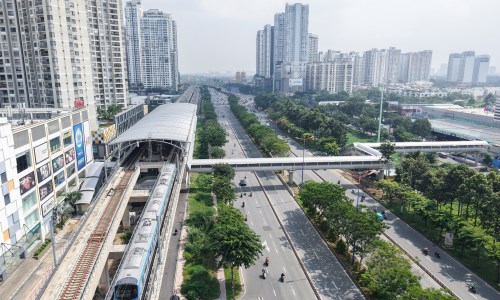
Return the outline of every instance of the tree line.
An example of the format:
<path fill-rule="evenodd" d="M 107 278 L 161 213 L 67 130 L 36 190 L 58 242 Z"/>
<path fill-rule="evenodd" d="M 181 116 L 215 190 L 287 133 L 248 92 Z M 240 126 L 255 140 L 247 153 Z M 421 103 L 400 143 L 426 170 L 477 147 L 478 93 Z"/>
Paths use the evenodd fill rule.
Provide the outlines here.
<path fill-rule="evenodd" d="M 197 140 L 199 141 L 199 145 L 196 150 L 196 155 L 200 158 L 222 158 L 225 156 L 225 152 L 222 147 L 227 142 L 226 137 L 226 132 L 218 122 L 216 113 L 211 99 L 211 95 L 206 86 L 201 91 L 200 109 L 197 130 Z"/>
<path fill-rule="evenodd" d="M 419 153 L 414 153 L 405 158 L 396 170 L 397 174 L 395 180 L 383 180 L 378 183 L 384 193 L 384 200 L 390 207 L 399 206 L 398 209 L 421 220 L 424 225 L 424 230 L 434 233 L 432 238 L 439 243 L 444 243 L 444 233 L 452 233 L 454 237 L 454 247 L 460 256 L 472 257 L 476 260 L 485 259 L 492 262 L 496 267 L 496 284 L 500 283 L 500 209 L 500 175 L 496 172 L 491 172 L 486 175 L 479 173 L 463 164 L 433 166 L 426 155 Z M 491 264 L 484 267 L 490 268 Z"/>
<path fill-rule="evenodd" d="M 253 114 L 248 112 L 246 108 L 238 103 L 238 97 L 232 94 L 228 94 L 228 100 L 230 105 L 230 109 L 240 122 L 257 146 L 261 148 L 266 155 L 271 156 L 284 156 L 288 155 L 290 148 L 287 142 L 279 138 L 274 131 L 270 128 L 261 124 L 258 118 Z"/>
<path fill-rule="evenodd" d="M 385 228 L 383 222 L 377 220 L 375 212 L 369 210 L 364 206 L 354 207 L 345 194 L 345 189 L 339 185 L 327 182 L 320 183 L 309 181 L 301 184 L 301 189 L 298 197 L 307 212 L 319 226 L 329 241 L 336 244 L 336 251 L 343 256 L 349 255 L 348 249 L 350 248 L 354 264 L 354 255 L 359 256 L 358 273 L 357 279 L 365 291 L 377 299 L 455 299 L 442 290 L 430 289 L 423 289 L 419 282 L 420 277 L 412 273 L 410 260 L 395 246 L 378 238 Z M 367 256 L 366 268 L 362 267 L 363 261 Z"/>

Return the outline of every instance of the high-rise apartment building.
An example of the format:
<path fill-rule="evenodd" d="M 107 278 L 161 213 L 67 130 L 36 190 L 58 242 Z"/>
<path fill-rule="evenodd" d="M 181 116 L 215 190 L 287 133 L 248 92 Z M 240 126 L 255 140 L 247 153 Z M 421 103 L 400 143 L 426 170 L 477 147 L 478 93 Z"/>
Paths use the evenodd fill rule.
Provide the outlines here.
<path fill-rule="evenodd" d="M 163 12 L 156 9 L 152 9 L 144 12 L 140 22 L 141 33 L 142 67 L 142 83 L 145 88 L 169 88 L 177 91 L 178 81 L 176 29 L 176 25 L 169 14 Z"/>
<path fill-rule="evenodd" d="M 128 82 L 127 78 L 125 44 L 122 0 L 97 0 L 95 1 L 85 1 L 86 6 L 92 62 L 94 80 L 95 102 L 97 107 L 104 108 L 114 104 L 118 105 L 122 107 L 127 107 Z"/>
<path fill-rule="evenodd" d="M 489 55 L 478 55 L 480 56 L 476 56 L 474 66 L 473 77 L 472 82 L 475 84 L 481 83 L 485 83 L 487 79 L 489 69 L 489 65 L 490 59 Z"/>
<path fill-rule="evenodd" d="M 273 39 L 274 31 L 274 27 L 270 25 L 265 25 L 263 30 L 259 30 L 257 33 L 256 42 L 256 75 L 261 76 L 265 78 L 270 78 L 273 73 L 273 47 L 274 37 Z"/>
<path fill-rule="evenodd" d="M 432 58 L 432 51 L 428 50 L 423 50 L 425 51 L 405 53 L 401 54 L 400 58 L 398 78 L 398 82 L 406 83 L 420 81 L 428 81 L 430 77 L 431 64 Z"/>
<path fill-rule="evenodd" d="M 390 47 L 387 51 L 387 61 L 386 78 L 386 82 L 389 83 L 397 83 L 398 81 L 399 63 L 400 62 L 401 50 L 393 47 Z"/>
<path fill-rule="evenodd" d="M 447 72 L 447 81 L 456 82 L 458 81 L 460 69 L 461 59 L 461 54 L 457 53 L 453 53 L 449 55 L 449 58 Z"/>
<path fill-rule="evenodd" d="M 308 42 L 308 62 L 315 62 L 319 61 L 318 56 L 318 36 L 314 34 L 309 33 Z"/>
<path fill-rule="evenodd" d="M 326 62 L 315 62 L 307 64 L 306 84 L 308 90 L 315 91 L 325 90 L 331 93 L 337 93 L 343 91 L 348 93 L 352 93 L 353 83 L 353 58 L 337 58 L 332 61 Z"/>
<path fill-rule="evenodd" d="M 281 64 L 284 60 L 284 50 L 285 28 L 285 18 L 284 13 L 277 13 L 274 17 L 274 24 L 273 47 L 273 73 L 274 75 L 275 64 Z"/>
<path fill-rule="evenodd" d="M 46 107 L 65 108 L 83 105 L 90 108 L 89 115 L 90 124 L 93 129 L 97 128 L 96 108 L 104 108 L 114 103 L 126 108 L 127 83 L 125 67 L 125 55 L 122 32 L 123 20 L 121 0 L 72 1 L 56 0 L 19 1 L 7 0 L 0 5 L 0 30 L 9 34 L 2 35 L 1 49 L 2 53 L 0 68 L 0 106 L 41 108 Z"/>
<path fill-rule="evenodd" d="M 143 14 L 143 8 L 139 0 L 126 1 L 125 11 L 126 29 L 126 46 L 127 60 L 128 82 L 130 86 L 136 87 L 142 83 L 142 62 L 141 39 L 140 20 Z"/>
<path fill-rule="evenodd" d="M 307 62 L 309 36 L 308 31 L 309 9 L 309 5 L 305 5 L 298 3 L 293 4 L 286 4 L 284 18 L 285 36 L 284 43 L 284 60 L 286 63 L 295 62 Z"/>
<path fill-rule="evenodd" d="M 448 70 L 447 76 L 447 80 L 453 82 L 469 84 L 475 84 L 482 83 L 486 82 L 487 72 L 488 74 L 489 60 L 490 60 L 488 55 L 482 55 L 476 56 L 474 51 L 466 51 L 461 53 L 453 53 L 449 55 Z"/>
<path fill-rule="evenodd" d="M 364 52 L 364 85 L 378 86 L 382 84 L 386 83 L 387 59 L 387 50 L 372 49 Z"/>
<path fill-rule="evenodd" d="M 473 75 L 475 59 L 475 52 L 473 51 L 467 51 L 462 53 L 462 55 L 459 72 L 458 81 L 464 83 L 472 83 L 472 79 Z"/>

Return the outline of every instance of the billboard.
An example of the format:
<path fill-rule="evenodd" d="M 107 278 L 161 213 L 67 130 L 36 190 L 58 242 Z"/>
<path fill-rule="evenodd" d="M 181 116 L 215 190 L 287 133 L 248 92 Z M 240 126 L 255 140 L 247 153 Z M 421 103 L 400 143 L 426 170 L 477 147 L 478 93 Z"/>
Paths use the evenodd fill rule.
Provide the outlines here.
<path fill-rule="evenodd" d="M 78 170 L 84 169 L 85 165 L 85 148 L 83 132 L 82 128 L 82 124 L 81 123 L 73 126 L 74 137 L 76 156 Z"/>
<path fill-rule="evenodd" d="M 290 79 L 289 80 L 289 85 L 290 87 L 295 86 L 302 86 L 303 84 L 303 79 L 301 78 L 292 78 Z"/>
<path fill-rule="evenodd" d="M 50 163 L 50 162 L 43 165 L 37 169 L 37 177 L 38 183 L 39 183 L 51 176 Z"/>
<path fill-rule="evenodd" d="M 75 158 L 75 150 L 76 149 L 73 148 L 69 149 L 69 150 L 65 152 L 65 158 L 66 164 L 68 164 L 72 162 Z"/>
<path fill-rule="evenodd" d="M 52 165 L 53 173 L 55 173 L 61 169 L 63 167 L 64 163 L 63 155 L 62 154 L 52 160 Z"/>
<path fill-rule="evenodd" d="M 35 160 L 37 164 L 43 161 L 49 157 L 48 146 L 47 148 L 47 143 L 44 143 L 34 148 L 35 156 Z"/>
<path fill-rule="evenodd" d="M 50 140 L 50 145 L 51 153 L 53 154 L 57 152 L 61 149 L 61 146 L 60 137 L 56 137 Z"/>
<path fill-rule="evenodd" d="M 53 209 L 54 205 L 54 199 L 52 196 L 50 199 L 41 205 L 42 211 L 42 216 L 44 217 Z"/>
<path fill-rule="evenodd" d="M 40 201 L 44 200 L 47 196 L 53 192 L 53 184 L 51 179 L 50 181 L 39 187 L 39 193 Z"/>
<path fill-rule="evenodd" d="M 93 160 L 92 141 L 90 127 L 88 120 L 83 123 L 84 130 L 85 144 L 85 155 L 87 164 L 91 162 Z"/>
<path fill-rule="evenodd" d="M 30 173 L 20 178 L 20 194 L 22 195 L 29 191 L 30 190 L 35 187 L 35 177 L 34 172 L 30 172 Z"/>
<path fill-rule="evenodd" d="M 64 172 L 61 172 L 54 176 L 55 183 L 57 187 L 58 186 L 63 183 L 64 183 L 65 179 Z"/>

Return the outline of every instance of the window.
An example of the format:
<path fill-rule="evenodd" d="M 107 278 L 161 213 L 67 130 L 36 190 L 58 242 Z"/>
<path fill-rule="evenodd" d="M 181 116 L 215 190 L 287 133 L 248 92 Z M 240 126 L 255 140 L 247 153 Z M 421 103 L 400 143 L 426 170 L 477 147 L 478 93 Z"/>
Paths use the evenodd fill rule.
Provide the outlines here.
<path fill-rule="evenodd" d="M 10 204 L 11 200 L 10 199 L 10 194 L 6 194 L 5 196 L 4 194 L 4 200 L 5 206 L 9 204 Z"/>
<path fill-rule="evenodd" d="M 26 152 L 22 154 L 16 158 L 17 166 L 17 172 L 19 173 L 23 171 L 32 166 L 32 161 L 31 156 L 29 151 L 26 151 Z"/>
<path fill-rule="evenodd" d="M 7 177 L 6 172 L 2 172 L 4 173 L 0 174 L 0 183 L 2 184 L 6 182 L 7 182 Z"/>
<path fill-rule="evenodd" d="M 22 200 L 23 213 L 24 212 L 26 212 L 35 205 L 37 204 L 37 201 L 36 192 L 32 192 Z"/>

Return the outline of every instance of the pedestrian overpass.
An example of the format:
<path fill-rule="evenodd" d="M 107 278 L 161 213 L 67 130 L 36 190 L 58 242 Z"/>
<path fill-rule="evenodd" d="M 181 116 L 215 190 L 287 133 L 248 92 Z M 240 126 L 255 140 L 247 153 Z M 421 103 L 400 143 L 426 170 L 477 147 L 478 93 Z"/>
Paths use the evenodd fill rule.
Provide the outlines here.
<path fill-rule="evenodd" d="M 188 166 L 191 172 L 207 173 L 212 172 L 214 164 L 225 163 L 230 165 L 237 171 L 259 171 L 298 170 L 303 168 L 308 170 L 329 169 L 380 169 L 384 167 L 381 153 L 378 149 L 382 143 L 354 143 L 354 147 L 359 151 L 365 154 L 360 156 L 342 156 L 288 157 L 258 158 L 220 159 L 194 159 L 188 162 Z M 418 152 L 441 152 L 470 153 L 485 152 L 490 145 L 485 141 L 446 141 L 444 142 L 403 142 L 393 143 L 396 153 Z"/>

